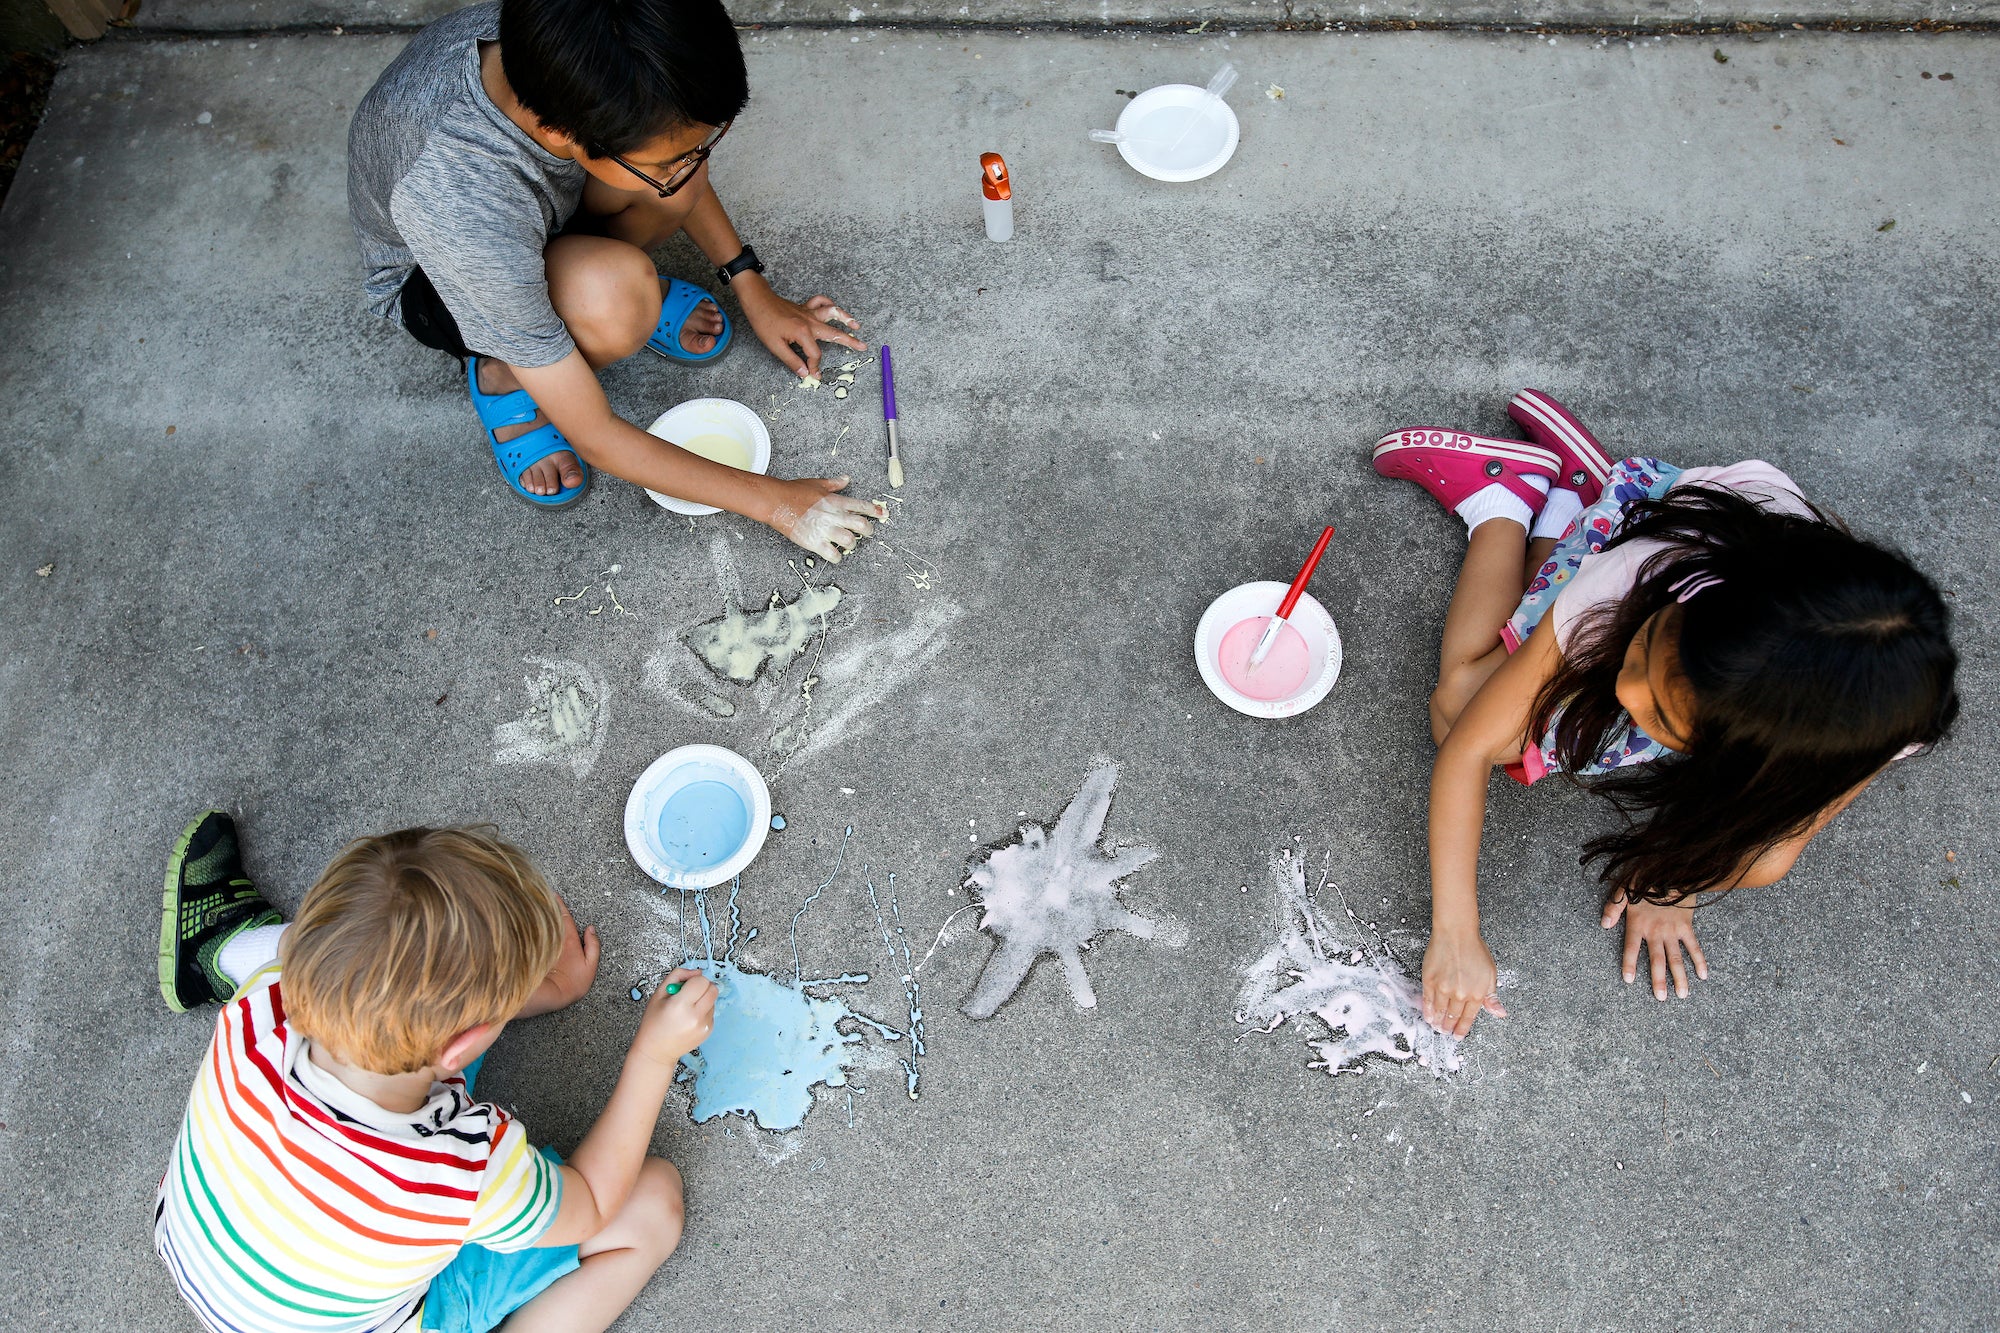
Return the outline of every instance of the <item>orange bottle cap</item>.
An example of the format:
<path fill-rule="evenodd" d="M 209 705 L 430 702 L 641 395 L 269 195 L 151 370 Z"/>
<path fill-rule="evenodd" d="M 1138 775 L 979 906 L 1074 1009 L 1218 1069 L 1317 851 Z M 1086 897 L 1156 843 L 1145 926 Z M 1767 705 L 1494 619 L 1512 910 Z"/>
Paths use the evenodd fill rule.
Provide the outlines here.
<path fill-rule="evenodd" d="M 998 153 L 986 152 L 981 155 L 982 183 L 984 197 L 990 200 L 1006 200 L 1011 198 L 1011 186 L 1004 160 Z"/>

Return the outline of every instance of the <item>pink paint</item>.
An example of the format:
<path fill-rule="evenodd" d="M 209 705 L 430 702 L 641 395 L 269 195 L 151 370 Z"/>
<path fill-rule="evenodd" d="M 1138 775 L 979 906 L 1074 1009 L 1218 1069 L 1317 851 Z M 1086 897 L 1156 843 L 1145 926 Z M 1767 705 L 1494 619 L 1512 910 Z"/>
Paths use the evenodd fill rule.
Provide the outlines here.
<path fill-rule="evenodd" d="M 1286 699 L 1298 693 L 1307 679 L 1310 652 L 1302 635 L 1287 621 L 1272 648 L 1254 672 L 1248 670 L 1248 661 L 1269 623 L 1269 616 L 1257 616 L 1239 622 L 1223 636 L 1218 649 L 1218 666 L 1225 682 L 1238 692 L 1261 703 Z"/>

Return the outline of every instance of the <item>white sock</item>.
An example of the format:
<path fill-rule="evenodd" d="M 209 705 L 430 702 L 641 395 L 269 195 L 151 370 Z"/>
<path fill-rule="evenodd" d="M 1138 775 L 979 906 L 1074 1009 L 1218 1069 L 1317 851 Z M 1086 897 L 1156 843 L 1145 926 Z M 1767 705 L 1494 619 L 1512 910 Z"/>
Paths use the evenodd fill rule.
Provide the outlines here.
<path fill-rule="evenodd" d="M 1467 524 L 1469 533 L 1485 522 L 1495 519 L 1508 519 L 1518 522 L 1525 529 L 1534 524 L 1535 510 L 1511 489 L 1496 482 L 1487 485 L 1456 506 L 1455 511 Z M 1540 479 L 1528 478 L 1531 482 Z"/>
<path fill-rule="evenodd" d="M 231 982 L 239 986 L 256 972 L 277 959 L 279 942 L 289 923 L 280 923 L 241 931 L 224 943 L 217 956 L 217 967 Z"/>
<path fill-rule="evenodd" d="M 1530 532 L 1530 540 L 1547 537 L 1560 538 L 1584 508 L 1581 496 L 1577 491 L 1565 488 L 1550 489 L 1548 497 Z"/>

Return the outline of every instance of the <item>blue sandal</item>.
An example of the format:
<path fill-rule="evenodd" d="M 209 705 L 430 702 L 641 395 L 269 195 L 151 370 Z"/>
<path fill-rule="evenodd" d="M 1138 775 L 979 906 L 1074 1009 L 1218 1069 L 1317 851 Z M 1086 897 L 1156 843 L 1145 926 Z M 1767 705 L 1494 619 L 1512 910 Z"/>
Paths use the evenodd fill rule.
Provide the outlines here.
<path fill-rule="evenodd" d="M 658 325 L 645 346 L 662 356 L 683 363 L 702 364 L 718 360 L 730 346 L 733 332 L 728 316 L 706 289 L 679 279 L 669 278 Z M 694 354 L 685 350 L 679 339 L 689 315 L 704 301 L 713 301 L 724 324 L 714 346 L 706 353 Z"/>
<path fill-rule="evenodd" d="M 466 361 L 466 376 L 471 400 L 503 477 L 518 496 L 542 508 L 563 508 L 580 500 L 590 487 L 590 470 L 578 455 L 578 465 L 584 476 L 579 486 L 566 488 L 551 496 L 538 495 L 526 489 L 519 479 L 535 463 L 559 452 L 576 452 L 553 424 L 545 424 L 503 443 L 496 438 L 496 430 L 532 421 L 539 410 L 529 394 L 521 389 L 497 395 L 483 393 L 478 387 L 477 366 L 482 358 L 475 355 Z"/>

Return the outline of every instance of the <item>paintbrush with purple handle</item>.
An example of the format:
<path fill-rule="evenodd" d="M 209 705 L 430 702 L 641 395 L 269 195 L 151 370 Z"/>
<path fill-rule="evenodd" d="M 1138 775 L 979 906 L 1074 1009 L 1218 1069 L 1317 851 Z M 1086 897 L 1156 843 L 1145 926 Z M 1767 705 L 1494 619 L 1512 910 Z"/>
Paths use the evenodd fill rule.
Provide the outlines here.
<path fill-rule="evenodd" d="M 887 433 L 889 482 L 892 488 L 900 488 L 905 481 L 899 454 L 898 423 L 890 347 L 885 343 L 881 348 L 880 356 L 884 418 Z"/>

